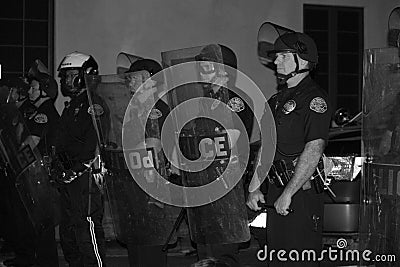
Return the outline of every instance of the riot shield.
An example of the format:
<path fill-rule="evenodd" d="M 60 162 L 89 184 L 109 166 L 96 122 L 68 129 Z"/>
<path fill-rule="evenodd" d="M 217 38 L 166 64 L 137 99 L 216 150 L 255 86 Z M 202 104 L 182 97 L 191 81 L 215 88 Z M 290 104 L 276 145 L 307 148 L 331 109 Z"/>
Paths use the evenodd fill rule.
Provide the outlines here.
<path fill-rule="evenodd" d="M 241 177 L 244 172 L 245 164 L 240 166 L 236 142 L 241 134 L 247 136 L 246 131 L 239 118 L 229 107 L 229 94 L 226 84 L 228 77 L 224 66 L 220 45 L 209 45 L 162 52 L 163 67 L 172 67 L 166 69 L 168 88 L 173 88 L 168 92 L 169 102 L 171 106 L 171 124 L 167 122 L 165 128 L 169 126 L 174 127 L 176 147 L 179 151 L 177 160 L 183 177 L 183 206 L 187 207 L 187 214 L 191 238 L 195 242 L 201 244 L 223 244 L 244 242 L 250 239 L 245 203 L 244 192 Z M 248 157 L 248 150 L 245 156 L 247 163 Z M 186 83 L 181 80 L 190 81 Z"/>
<path fill-rule="evenodd" d="M 179 210 L 173 207 L 153 198 L 144 191 L 143 187 L 151 187 L 160 188 L 168 198 L 169 192 L 164 186 L 166 182 L 155 178 L 155 171 L 166 178 L 166 166 L 159 139 L 159 110 L 153 108 L 151 114 L 145 114 L 146 101 L 157 89 L 157 85 L 149 79 L 149 74 L 146 70 L 137 72 L 113 75 L 91 76 L 86 77 L 90 104 L 93 109 L 108 111 L 100 114 L 92 113 L 93 122 L 97 131 L 101 149 L 100 153 L 107 170 L 105 177 L 106 190 L 110 204 L 111 213 L 117 239 L 124 243 L 133 243 L 139 246 L 164 244 L 172 228 Z M 136 92 L 146 82 L 147 95 L 138 101 L 133 97 Z M 144 138 L 140 139 L 141 133 Z"/>
<path fill-rule="evenodd" d="M 399 174 L 400 168 L 400 117 L 399 113 L 400 101 L 400 61 L 398 48 L 386 48 L 382 49 L 370 49 L 365 51 L 364 64 L 363 119 L 363 128 L 362 133 L 363 149 L 362 154 L 366 161 L 364 165 L 362 176 L 362 203 L 360 215 L 360 249 L 369 249 L 374 254 L 395 255 L 398 260 L 400 256 L 400 216 L 399 212 L 400 180 Z M 384 266 L 398 266 L 393 262 L 386 262 Z"/>
<path fill-rule="evenodd" d="M 21 114 L 14 103 L 4 104 L 0 106 L 0 153 L 1 161 L 6 164 L 6 175 L 9 180 L 10 184 L 14 184 L 24 206 L 36 232 L 39 234 L 50 227 L 54 227 L 57 222 L 57 217 L 58 201 L 56 188 L 51 183 L 50 178 L 39 151 L 36 147 L 32 147 L 30 140 L 30 134 Z"/>

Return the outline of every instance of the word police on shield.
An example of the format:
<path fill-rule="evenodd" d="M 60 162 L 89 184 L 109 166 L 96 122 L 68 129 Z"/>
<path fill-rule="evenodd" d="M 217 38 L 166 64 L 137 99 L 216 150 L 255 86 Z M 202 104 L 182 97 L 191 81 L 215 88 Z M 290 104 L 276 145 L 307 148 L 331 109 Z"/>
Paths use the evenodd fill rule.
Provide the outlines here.
<path fill-rule="evenodd" d="M 204 138 L 200 141 L 199 146 L 200 152 L 203 157 L 207 159 L 210 158 L 214 158 L 214 156 L 217 158 L 224 158 L 228 157 L 228 152 L 231 152 L 230 151 L 227 147 L 227 140 L 226 136 L 218 136 L 220 137 L 215 137 L 213 141 L 211 138 Z"/>
<path fill-rule="evenodd" d="M 198 139 L 196 143 L 190 142 L 191 137 L 181 137 L 180 146 L 191 146 L 191 148 L 186 150 L 182 152 L 185 157 L 191 160 L 195 160 L 200 159 L 204 161 L 212 161 L 216 159 L 228 159 L 231 155 L 231 148 L 228 141 L 228 134 L 217 134 L 212 136 L 203 136 Z"/>
<path fill-rule="evenodd" d="M 155 160 L 156 155 L 155 150 L 152 148 L 147 148 L 145 149 L 141 149 L 129 151 L 126 151 L 129 161 L 129 167 L 135 170 L 141 169 L 142 168 L 146 169 L 153 168 L 158 168 L 156 158 Z"/>
<path fill-rule="evenodd" d="M 157 93 L 149 92 L 145 82 L 137 89 L 130 100 L 125 113 L 122 130 L 122 142 L 125 160 L 132 177 L 141 189 L 158 201 L 175 206 L 184 207 L 196 207 L 211 203 L 223 197 L 240 181 L 245 172 L 245 167 L 238 163 L 238 156 L 231 149 L 236 147 L 246 147 L 247 151 L 239 151 L 244 155 L 249 155 L 249 142 L 244 124 L 236 125 L 233 129 L 224 114 L 230 114 L 236 121 L 240 121 L 240 117 L 223 102 L 218 100 L 218 108 L 221 112 L 209 112 L 208 107 L 215 107 L 216 99 L 200 95 L 182 102 L 171 110 L 164 122 L 161 131 L 161 146 L 153 151 L 144 149 L 138 150 L 135 144 L 146 144 L 145 147 L 149 147 L 145 124 L 154 106 L 161 98 L 176 89 L 180 89 L 183 85 L 202 82 L 198 75 L 190 75 L 195 70 L 199 68 L 197 62 L 186 62 L 171 66 L 153 75 L 151 79 L 157 81 L 165 81 L 158 89 Z M 253 92 L 252 100 L 255 106 L 253 110 L 261 135 L 261 148 L 255 164 L 254 179 L 259 185 L 263 182 L 273 161 L 276 141 L 275 126 L 272 113 L 262 92 L 252 80 L 241 72 L 228 66 L 213 62 L 213 65 L 228 72 L 233 72 L 237 73 L 238 86 L 231 87 L 227 85 L 228 89 L 234 92 L 243 99 L 247 99 L 247 92 Z M 182 172 L 194 173 L 203 171 L 218 164 L 228 165 L 222 170 L 215 168 L 218 177 L 211 182 L 200 186 L 183 186 L 169 181 L 157 170 L 158 154 L 164 154 L 171 166 Z M 183 131 L 184 127 L 196 118 L 204 118 L 212 120 L 221 125 L 212 131 L 201 132 L 196 135 L 190 131 Z M 142 177 L 151 170 L 153 183 Z M 133 122 L 142 122 L 143 129 L 139 129 L 138 124 Z M 137 109 L 138 105 L 141 109 L 138 113 Z M 203 109 L 193 108 L 199 106 Z M 178 163 L 174 158 L 179 158 Z M 145 100 L 142 96 L 148 96 Z M 252 107 L 251 103 L 247 106 Z"/>

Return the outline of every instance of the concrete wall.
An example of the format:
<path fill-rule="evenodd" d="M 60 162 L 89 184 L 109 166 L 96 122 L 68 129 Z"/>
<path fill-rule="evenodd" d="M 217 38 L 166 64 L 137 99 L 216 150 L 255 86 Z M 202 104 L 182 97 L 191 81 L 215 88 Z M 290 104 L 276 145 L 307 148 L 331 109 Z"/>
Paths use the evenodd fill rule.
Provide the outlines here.
<path fill-rule="evenodd" d="M 365 43 L 365 48 L 381 47 L 386 45 L 387 20 L 391 10 L 400 4 L 397 0 L 245 0 L 139 0 L 70 0 L 66 1 L 58 0 L 55 4 L 55 65 L 57 66 L 64 55 L 76 50 L 91 54 L 95 57 L 99 64 L 101 74 L 116 73 L 116 58 L 119 52 L 123 51 L 129 53 L 160 60 L 160 52 L 210 43 L 221 43 L 230 47 L 236 52 L 240 70 L 253 79 L 268 98 L 275 90 L 275 80 L 272 73 L 264 68 L 258 61 L 256 52 L 257 44 L 256 39 L 259 26 L 266 21 L 271 21 L 299 31 L 303 30 L 303 4 L 313 4 L 364 7 Z M 57 107 L 61 111 L 64 99 L 60 98 L 57 102 Z"/>

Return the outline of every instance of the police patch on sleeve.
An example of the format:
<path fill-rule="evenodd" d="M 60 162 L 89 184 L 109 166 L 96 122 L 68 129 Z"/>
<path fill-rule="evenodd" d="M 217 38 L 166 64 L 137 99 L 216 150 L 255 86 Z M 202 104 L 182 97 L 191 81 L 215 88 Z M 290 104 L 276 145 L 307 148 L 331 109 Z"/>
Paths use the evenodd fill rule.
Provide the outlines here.
<path fill-rule="evenodd" d="M 157 119 L 161 117 L 162 116 L 162 112 L 158 109 L 156 108 L 152 108 L 151 112 L 150 110 L 149 118 L 152 119 Z"/>
<path fill-rule="evenodd" d="M 242 99 L 238 97 L 233 97 L 228 101 L 227 105 L 230 110 L 236 112 L 240 112 L 244 110 L 245 108 L 245 107 L 244 103 Z"/>
<path fill-rule="evenodd" d="M 325 113 L 327 110 L 327 104 L 325 100 L 323 98 L 319 97 L 314 97 L 310 103 L 310 109 L 318 113 Z"/>
<path fill-rule="evenodd" d="M 97 116 L 101 116 L 104 112 L 104 110 L 102 106 L 98 104 L 94 104 L 91 106 L 89 106 L 88 111 L 89 114 Z"/>
<path fill-rule="evenodd" d="M 41 113 L 37 114 L 34 118 L 34 121 L 37 123 L 43 124 L 48 122 L 48 119 L 46 114 Z"/>

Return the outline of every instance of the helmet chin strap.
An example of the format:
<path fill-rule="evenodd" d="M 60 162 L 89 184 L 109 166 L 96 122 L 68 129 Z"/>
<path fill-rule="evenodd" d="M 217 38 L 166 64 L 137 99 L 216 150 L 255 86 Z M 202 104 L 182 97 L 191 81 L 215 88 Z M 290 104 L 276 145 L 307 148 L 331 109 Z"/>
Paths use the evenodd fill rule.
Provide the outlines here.
<path fill-rule="evenodd" d="M 294 60 L 296 64 L 296 67 L 294 71 L 288 74 L 283 74 L 277 73 L 278 83 L 279 84 L 281 85 L 286 83 L 289 79 L 297 75 L 297 74 L 304 73 L 310 71 L 310 69 L 303 69 L 299 70 L 299 66 L 298 55 L 296 54 L 294 54 Z"/>
<path fill-rule="evenodd" d="M 77 89 L 73 94 L 72 92 L 71 97 L 77 97 L 81 95 L 82 93 L 86 91 L 86 88 L 80 88 L 82 89 Z"/>
<path fill-rule="evenodd" d="M 34 100 L 30 100 L 29 98 L 30 103 L 32 104 L 36 104 L 40 99 L 48 97 L 47 95 L 45 96 L 41 93 L 44 91 L 40 89 L 40 95 Z"/>

